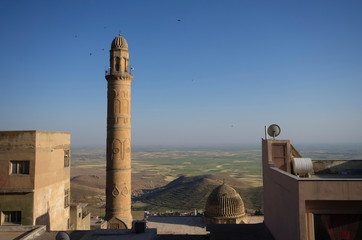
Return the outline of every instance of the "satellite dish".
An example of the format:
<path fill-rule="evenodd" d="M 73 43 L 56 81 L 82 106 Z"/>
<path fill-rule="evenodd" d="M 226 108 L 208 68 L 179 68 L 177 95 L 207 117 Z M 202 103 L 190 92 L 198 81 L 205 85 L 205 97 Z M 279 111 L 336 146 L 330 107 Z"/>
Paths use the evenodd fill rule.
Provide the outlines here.
<path fill-rule="evenodd" d="M 267 132 L 269 136 L 273 137 L 273 139 L 279 135 L 281 131 L 280 127 L 276 124 L 273 124 L 269 126 Z"/>

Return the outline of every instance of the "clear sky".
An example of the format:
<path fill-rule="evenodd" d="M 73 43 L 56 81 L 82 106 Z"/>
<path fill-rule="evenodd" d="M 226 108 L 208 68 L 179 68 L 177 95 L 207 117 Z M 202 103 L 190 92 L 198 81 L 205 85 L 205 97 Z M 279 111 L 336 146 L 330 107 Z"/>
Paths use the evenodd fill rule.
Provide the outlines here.
<path fill-rule="evenodd" d="M 128 43 L 130 54 L 130 65 L 135 68 L 132 86 L 132 145 L 194 145 L 259 144 L 264 134 L 264 126 L 276 123 L 283 129 L 280 138 L 286 138 L 298 143 L 362 143 L 362 1 L 271 0 L 205 1 L 192 0 L 98 1 L 94 0 L 70 1 L 19 1 L 1 0 L 0 8 L 0 130 L 34 130 L 71 131 L 72 146 L 105 146 L 106 130 L 106 81 L 103 73 L 109 62 L 109 50 L 113 39 L 120 31 Z"/>

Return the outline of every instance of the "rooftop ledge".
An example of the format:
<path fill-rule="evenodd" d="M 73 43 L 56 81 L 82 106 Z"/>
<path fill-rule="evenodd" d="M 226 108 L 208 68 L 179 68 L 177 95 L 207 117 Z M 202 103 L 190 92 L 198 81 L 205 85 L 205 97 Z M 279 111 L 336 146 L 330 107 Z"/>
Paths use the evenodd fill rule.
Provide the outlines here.
<path fill-rule="evenodd" d="M 312 160 L 313 168 L 313 173 L 308 177 L 300 177 L 282 170 L 275 167 L 273 163 L 269 163 L 270 168 L 283 174 L 295 179 L 299 181 L 362 181 L 362 160 Z"/>

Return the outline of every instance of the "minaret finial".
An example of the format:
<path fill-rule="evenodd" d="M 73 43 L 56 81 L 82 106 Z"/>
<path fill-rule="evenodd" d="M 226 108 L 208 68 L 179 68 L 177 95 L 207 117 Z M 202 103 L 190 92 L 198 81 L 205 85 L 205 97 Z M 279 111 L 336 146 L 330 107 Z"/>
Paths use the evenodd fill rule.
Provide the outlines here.
<path fill-rule="evenodd" d="M 119 36 L 121 36 L 121 30 L 119 30 Z"/>

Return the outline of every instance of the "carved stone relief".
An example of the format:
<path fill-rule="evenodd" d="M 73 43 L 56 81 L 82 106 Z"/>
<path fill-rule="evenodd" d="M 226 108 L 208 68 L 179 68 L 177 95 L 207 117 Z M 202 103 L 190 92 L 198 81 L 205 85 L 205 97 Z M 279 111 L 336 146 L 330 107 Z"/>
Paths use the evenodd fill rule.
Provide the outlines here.
<path fill-rule="evenodd" d="M 119 92 L 115 89 L 113 89 L 113 96 L 114 98 L 118 98 L 119 94 Z"/>
<path fill-rule="evenodd" d="M 122 144 L 120 140 L 116 138 L 116 139 L 113 140 L 111 154 L 111 160 L 113 161 L 120 158 L 120 152 L 122 148 Z"/>
<path fill-rule="evenodd" d="M 115 140 L 114 138 L 112 145 L 112 149 L 111 154 L 112 152 L 111 159 L 113 161 L 119 159 L 124 160 L 126 156 L 126 155 L 130 154 L 131 150 L 130 141 L 128 138 L 121 141 L 120 140 L 116 138 Z"/>
<path fill-rule="evenodd" d="M 122 99 L 121 102 L 121 106 L 120 113 L 123 114 L 129 114 L 129 101 L 126 99 Z"/>
<path fill-rule="evenodd" d="M 119 191 L 116 185 L 113 186 L 112 194 L 115 198 L 119 195 Z"/>
<path fill-rule="evenodd" d="M 124 186 L 121 191 L 121 193 L 125 198 L 127 196 L 129 192 L 127 187 L 125 182 L 124 185 Z"/>
<path fill-rule="evenodd" d="M 115 121 L 116 124 L 127 125 L 129 122 L 129 118 L 125 117 L 117 117 Z"/>
<path fill-rule="evenodd" d="M 118 99 L 114 99 L 114 114 L 118 114 L 121 113 L 121 109 L 122 109 L 121 105 L 121 101 Z"/>

